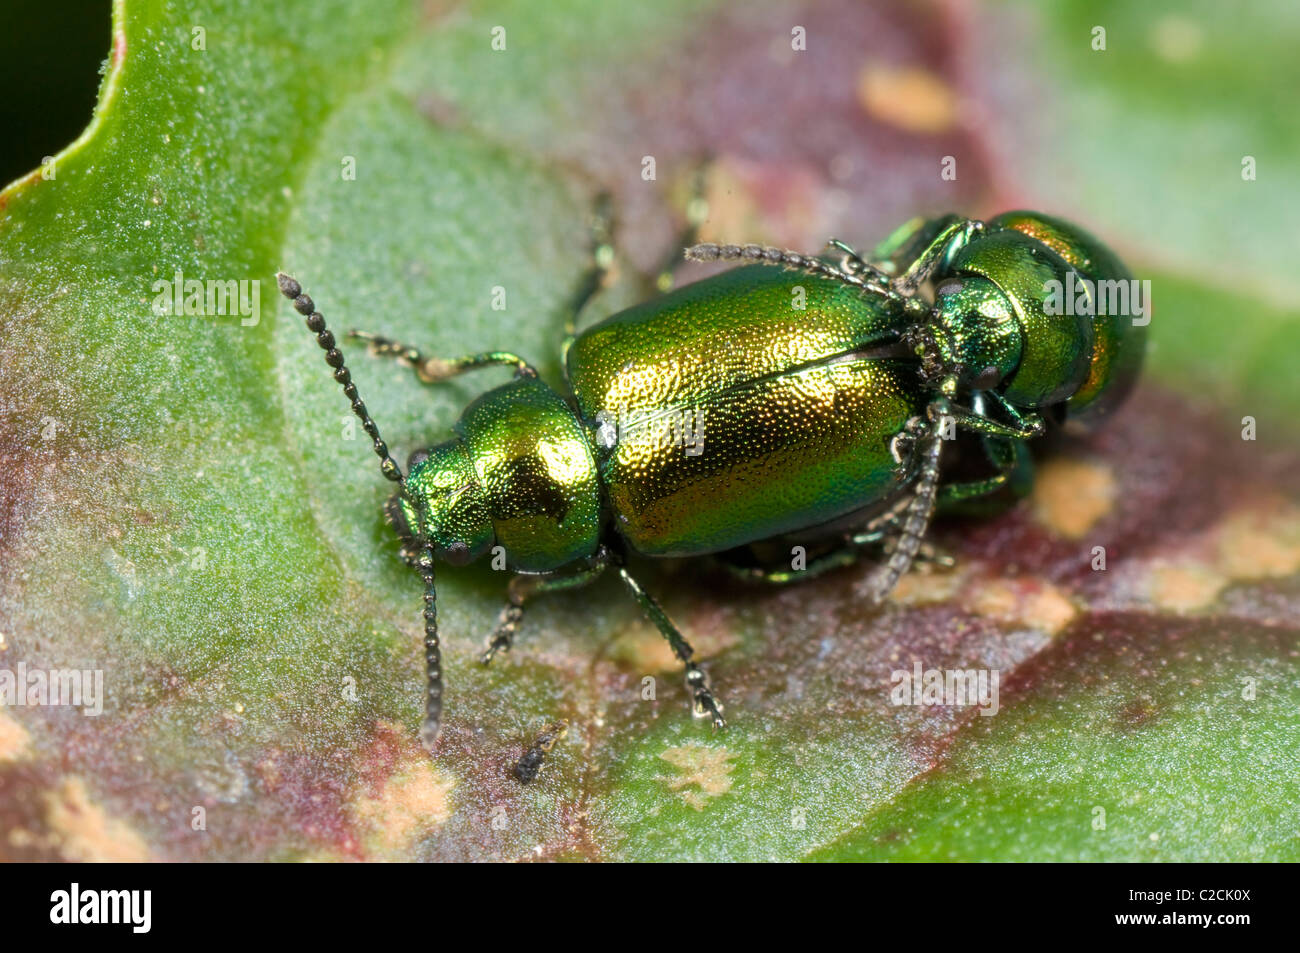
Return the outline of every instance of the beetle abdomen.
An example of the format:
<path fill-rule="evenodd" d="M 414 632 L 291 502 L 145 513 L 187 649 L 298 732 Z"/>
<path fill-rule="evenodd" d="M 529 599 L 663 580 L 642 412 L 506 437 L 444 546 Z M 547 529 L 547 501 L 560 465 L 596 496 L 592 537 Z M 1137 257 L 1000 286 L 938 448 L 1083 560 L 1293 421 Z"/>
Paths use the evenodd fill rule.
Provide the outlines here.
<path fill-rule="evenodd" d="M 926 403 L 914 359 L 889 352 L 905 325 L 902 316 L 881 299 L 834 281 L 768 268 L 741 268 L 716 276 L 605 320 L 576 339 L 567 356 L 567 371 L 583 417 L 594 432 L 601 475 L 618 529 L 636 551 L 657 556 L 702 554 L 825 523 L 894 491 L 906 474 L 890 453 L 890 441 Z"/>
<path fill-rule="evenodd" d="M 914 366 L 903 362 L 867 358 L 816 365 L 736 386 L 687 408 L 667 409 L 668 428 L 622 428 L 601 462 L 601 472 L 619 530 L 634 548 L 647 555 L 678 556 L 715 552 L 825 523 L 892 493 L 902 483 L 906 470 L 893 459 L 889 444 L 910 417 L 923 411 L 925 400 L 917 384 Z"/>

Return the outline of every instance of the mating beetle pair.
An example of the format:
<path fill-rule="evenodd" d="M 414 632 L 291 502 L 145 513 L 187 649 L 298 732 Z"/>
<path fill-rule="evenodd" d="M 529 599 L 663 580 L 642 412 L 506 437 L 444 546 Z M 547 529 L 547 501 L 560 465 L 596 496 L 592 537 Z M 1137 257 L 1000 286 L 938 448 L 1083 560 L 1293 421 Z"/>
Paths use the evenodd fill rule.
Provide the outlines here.
<path fill-rule="evenodd" d="M 869 596 L 880 601 L 916 558 L 933 558 L 923 542 L 934 508 L 1028 483 L 1031 463 L 1025 444 L 1055 424 L 1090 430 L 1130 391 L 1144 356 L 1145 328 L 1121 314 L 1053 314 L 1050 287 L 1071 273 L 1095 283 L 1129 278 L 1121 262 L 1097 240 L 1071 224 L 1038 213 L 1014 211 L 983 222 L 951 217 L 908 222 L 866 259 L 836 240 L 839 260 L 755 245 L 693 245 L 687 259 L 746 263 L 608 318 L 564 342 L 568 398 L 545 385 L 522 357 L 499 351 L 441 360 L 380 337 L 355 332 L 375 353 L 398 358 L 430 384 L 476 368 L 505 364 L 516 369 L 511 382 L 486 392 L 464 411 L 450 440 L 412 455 L 404 478 L 361 401 L 332 334 L 296 280 L 278 274 L 280 289 L 303 315 L 374 445 L 384 476 L 400 485 L 386 510 L 402 541 L 403 556 L 423 577 L 427 695 L 422 741 L 432 752 L 438 735 L 443 696 L 434 563 L 464 564 L 500 545 L 515 576 L 483 660 L 511 647 L 526 601 L 538 593 L 583 585 L 613 567 L 683 663 L 695 714 L 724 727 L 723 710 L 689 644 L 627 569 L 628 552 L 654 557 L 711 555 L 743 577 L 783 584 L 873 556 L 881 561 L 869 581 Z M 975 436 L 987 461 L 987 476 L 959 481 L 945 479 L 940 452 L 954 429 Z M 821 547 L 804 569 L 755 564 L 752 546 L 763 541 Z M 611 251 L 601 238 L 575 314 L 599 286 Z M 664 421 L 691 419 L 692 440 L 662 439 Z M 920 296 L 928 282 L 934 301 Z"/>

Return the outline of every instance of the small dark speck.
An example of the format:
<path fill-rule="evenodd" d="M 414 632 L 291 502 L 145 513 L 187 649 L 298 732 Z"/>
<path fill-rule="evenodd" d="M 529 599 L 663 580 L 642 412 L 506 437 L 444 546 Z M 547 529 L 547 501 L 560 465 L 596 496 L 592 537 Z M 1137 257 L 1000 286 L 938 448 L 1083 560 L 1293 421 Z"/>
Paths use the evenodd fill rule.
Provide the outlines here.
<path fill-rule="evenodd" d="M 533 743 L 511 769 L 511 773 L 521 784 L 528 784 L 538 776 L 544 764 L 546 755 L 567 730 L 567 722 L 558 722 L 548 726 L 539 733 Z"/>

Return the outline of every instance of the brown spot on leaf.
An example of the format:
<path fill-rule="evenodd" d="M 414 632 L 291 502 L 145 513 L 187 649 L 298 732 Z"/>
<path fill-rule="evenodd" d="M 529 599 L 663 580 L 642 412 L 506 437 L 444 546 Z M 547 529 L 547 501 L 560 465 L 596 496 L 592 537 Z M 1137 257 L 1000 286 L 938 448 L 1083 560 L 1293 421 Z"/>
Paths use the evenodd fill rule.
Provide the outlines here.
<path fill-rule="evenodd" d="M 669 748 L 660 754 L 660 758 L 673 766 L 679 772 L 677 776 L 665 780 L 669 790 L 680 791 L 683 802 L 698 811 L 703 810 L 709 801 L 728 792 L 734 783 L 731 776 L 734 766 L 729 760 L 734 757 L 725 747 L 715 748 L 690 743 L 679 747 Z M 699 790 L 681 790 L 693 785 Z"/>
<path fill-rule="evenodd" d="M 709 168 L 705 184 L 705 197 L 708 207 L 708 217 L 701 227 L 701 240 L 724 242 L 755 241 L 765 240 L 767 236 L 758 197 L 752 192 L 743 164 L 731 157 L 722 157 Z M 691 170 L 686 169 L 673 190 L 680 208 L 690 199 Z"/>
<path fill-rule="evenodd" d="M 1099 462 L 1062 457 L 1045 461 L 1037 471 L 1032 498 L 1033 512 L 1038 522 L 1067 539 L 1081 539 L 1101 519 L 1110 513 L 1114 504 L 1116 492 L 1115 478 L 1109 466 Z"/>
<path fill-rule="evenodd" d="M 404 850 L 447 820 L 451 816 L 450 793 L 455 784 L 454 780 L 435 768 L 423 752 L 409 759 L 385 784 L 377 796 L 361 796 L 354 801 L 351 813 L 371 852 L 387 853 Z"/>
<path fill-rule="evenodd" d="M 1300 570 L 1300 506 L 1279 496 L 1271 496 L 1246 508 L 1232 513 L 1216 528 L 1218 564 L 1225 574 L 1235 580 L 1243 580 L 1287 576 Z"/>
<path fill-rule="evenodd" d="M 1024 626 L 1054 636 L 1064 629 L 1077 615 L 1079 610 L 1068 594 L 1045 580 L 1029 577 L 1011 577 L 989 573 L 989 567 L 981 567 L 984 571 L 974 571 L 968 562 L 952 569 L 910 573 L 902 578 L 889 598 L 894 603 L 911 606 L 934 605 L 954 602 L 983 617 L 1005 625 Z"/>
<path fill-rule="evenodd" d="M 667 641 L 655 626 L 639 616 L 613 643 L 610 652 L 612 658 L 638 673 L 653 673 L 683 671 L 683 665 L 675 656 Z M 715 656 L 740 641 L 721 610 L 698 609 L 679 621 L 679 626 L 696 650 L 695 659 L 700 660 Z"/>
<path fill-rule="evenodd" d="M 896 604 L 912 606 L 944 603 L 956 595 L 970 580 L 969 564 L 962 564 L 950 569 L 930 571 L 917 567 L 900 578 L 889 598 Z"/>
<path fill-rule="evenodd" d="M 722 157 L 710 166 L 705 182 L 708 217 L 701 230 L 701 240 L 738 243 L 749 242 L 787 244 L 799 241 L 799 236 L 828 228 L 829 209 L 826 204 L 822 176 L 810 165 L 761 162 L 733 157 Z M 683 175 L 677 190 L 679 207 L 685 208 L 691 197 L 687 187 L 693 174 Z M 689 270 L 682 275 L 699 277 L 699 270 Z"/>
<path fill-rule="evenodd" d="M 610 650 L 611 657 L 635 671 L 656 673 L 670 671 L 681 666 L 661 634 L 648 622 L 637 620 L 616 639 Z"/>
<path fill-rule="evenodd" d="M 1186 563 L 1159 564 L 1151 568 L 1147 581 L 1146 592 L 1151 602 L 1157 607 L 1177 612 L 1184 612 L 1202 609 L 1213 604 L 1228 581 L 1224 576 L 1209 566 Z"/>
<path fill-rule="evenodd" d="M 1289 577 L 1300 570 L 1300 507 L 1282 497 L 1272 494 L 1236 509 L 1208 528 L 1167 553 L 1160 553 L 1144 564 L 1145 573 L 1138 584 L 1139 597 L 1160 608 L 1177 612 L 1189 612 L 1207 609 L 1215 604 L 1224 590 L 1234 583 Z"/>
<path fill-rule="evenodd" d="M 957 112 L 956 92 L 943 78 L 928 70 L 918 67 L 897 68 L 868 65 L 860 73 L 857 92 L 860 103 L 868 115 L 875 119 L 913 133 L 936 134 L 949 131 L 954 125 Z"/>
<path fill-rule="evenodd" d="M 993 578 L 975 587 L 971 606 L 979 614 L 1003 623 L 1024 625 L 1051 635 L 1057 635 L 1076 617 L 1078 610 L 1064 592 L 1044 581 L 1026 578 Z"/>
<path fill-rule="evenodd" d="M 150 852 L 143 839 L 125 823 L 108 816 L 102 807 L 92 801 L 83 779 L 73 776 L 64 779 L 57 788 L 44 794 L 48 837 L 66 860 L 78 862 L 143 862 L 150 859 Z"/>
<path fill-rule="evenodd" d="M 30 735 L 24 727 L 0 708 L 0 762 L 15 760 L 26 754 L 30 741 Z"/>

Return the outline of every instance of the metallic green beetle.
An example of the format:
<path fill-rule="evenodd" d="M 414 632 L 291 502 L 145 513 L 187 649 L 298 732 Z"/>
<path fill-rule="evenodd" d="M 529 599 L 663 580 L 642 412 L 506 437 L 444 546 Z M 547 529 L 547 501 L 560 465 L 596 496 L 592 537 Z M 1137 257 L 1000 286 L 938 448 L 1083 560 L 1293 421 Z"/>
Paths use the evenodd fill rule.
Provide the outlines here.
<path fill-rule="evenodd" d="M 443 696 L 434 563 L 464 564 L 500 546 L 515 577 L 483 661 L 511 647 L 527 599 L 538 593 L 586 584 L 612 566 L 684 664 L 694 713 L 724 727 L 723 708 L 687 641 L 628 571 L 625 556 L 713 556 L 742 577 L 783 584 L 875 555 L 881 562 L 866 582 L 867 597 L 882 600 L 915 559 L 939 559 L 923 541 L 935 506 L 1028 486 L 1031 462 L 1024 443 L 1055 425 L 1087 430 L 1103 419 L 1130 391 L 1143 358 L 1146 328 L 1129 314 L 1094 314 L 1098 307 L 1059 309 L 1059 289 L 1069 281 L 1095 299 L 1098 283 L 1130 280 L 1113 253 L 1078 227 L 1034 212 L 1010 212 L 984 223 L 952 216 L 906 223 L 868 261 L 835 239 L 836 256 L 810 256 L 771 247 L 698 244 L 686 249 L 687 259 L 746 263 L 615 315 L 565 341 L 564 365 L 571 397 L 553 391 L 519 356 L 499 351 L 443 360 L 378 336 L 354 332 L 377 354 L 395 357 L 429 383 L 489 365 L 512 366 L 515 378 L 477 398 L 463 413 L 450 440 L 412 455 L 404 478 L 359 397 L 325 321 L 294 279 L 279 274 L 280 288 L 303 316 L 372 440 L 384 475 L 400 485 L 386 510 L 403 543 L 403 557 L 423 575 L 428 686 L 422 740 L 432 753 L 438 735 Z M 988 475 L 960 482 L 941 478 L 940 451 L 959 432 L 972 435 L 987 460 Z M 817 544 L 819 554 L 798 571 L 741 557 L 765 541 Z M 596 258 L 574 312 L 598 289 L 613 249 L 598 236 Z"/>

